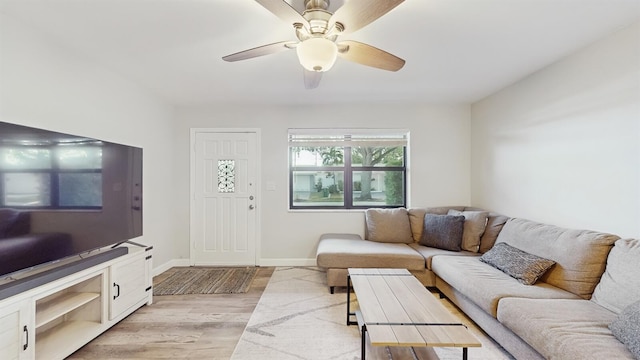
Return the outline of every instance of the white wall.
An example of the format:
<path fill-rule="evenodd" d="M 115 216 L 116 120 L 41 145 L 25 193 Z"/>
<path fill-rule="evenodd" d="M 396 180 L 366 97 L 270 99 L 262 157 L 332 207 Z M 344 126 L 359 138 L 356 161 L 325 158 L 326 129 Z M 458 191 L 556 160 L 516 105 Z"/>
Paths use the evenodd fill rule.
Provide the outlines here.
<path fill-rule="evenodd" d="M 640 25 L 619 32 L 473 105 L 450 106 L 361 104 L 307 107 L 221 105 L 184 108 L 176 112 L 133 83 L 57 45 L 54 40 L 36 32 L 0 14 L 0 120 L 98 138 L 143 147 L 145 151 L 144 208 L 145 235 L 141 241 L 155 246 L 155 265 L 162 268 L 175 259 L 189 259 L 189 128 L 261 128 L 261 241 L 260 264 L 265 265 L 313 265 L 318 236 L 325 232 L 363 232 L 363 213 L 359 211 L 337 212 L 290 212 L 287 208 L 287 129 L 295 127 L 408 128 L 411 132 L 410 173 L 410 206 L 431 206 L 469 203 L 514 216 L 571 227 L 608 231 L 624 236 L 640 237 Z M 275 191 L 266 191 L 266 183 L 275 183 Z"/>
<path fill-rule="evenodd" d="M 173 150 L 172 119 L 172 110 L 131 82 L 111 72 L 56 45 L 55 41 L 0 13 L 0 121 L 10 122 L 62 132 L 98 138 L 109 141 L 142 147 L 144 151 L 144 236 L 138 241 L 154 246 L 154 265 L 165 264 L 174 257 L 173 226 L 172 222 L 174 211 L 169 200 L 173 187 L 171 163 Z"/>
<path fill-rule="evenodd" d="M 291 107 L 269 106 L 222 106 L 179 109 L 176 115 L 176 146 L 175 172 L 179 177 L 176 184 L 177 214 L 180 226 L 179 232 L 184 239 L 178 253 L 179 257 L 188 259 L 189 213 L 189 140 L 190 128 L 259 128 L 261 132 L 261 197 L 259 205 L 261 220 L 261 251 L 259 256 L 261 265 L 314 265 L 316 245 L 320 234 L 328 232 L 346 232 L 363 234 L 364 230 L 364 216 L 362 211 L 289 212 L 288 207 L 288 173 L 287 128 L 404 128 L 410 130 L 410 177 L 411 187 L 410 206 L 430 206 L 457 204 L 468 204 L 470 200 L 469 151 L 470 135 L 468 106 L 435 106 L 353 105 L 346 106 Z M 266 191 L 266 183 L 275 183 L 275 191 Z"/>
<path fill-rule="evenodd" d="M 624 237 L 640 237 L 640 22 L 590 46 L 477 103 L 472 105 L 472 171 L 472 204 L 487 208 L 513 216 L 574 228 L 584 228 L 614 233 Z"/>

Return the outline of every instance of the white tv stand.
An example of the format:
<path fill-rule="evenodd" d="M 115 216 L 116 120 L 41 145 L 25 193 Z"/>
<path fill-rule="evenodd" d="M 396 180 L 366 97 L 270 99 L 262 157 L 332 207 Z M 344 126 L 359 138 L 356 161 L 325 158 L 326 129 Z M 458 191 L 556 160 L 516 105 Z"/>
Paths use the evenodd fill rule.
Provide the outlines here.
<path fill-rule="evenodd" d="M 150 305 L 152 301 L 152 278 L 151 274 L 152 248 L 129 245 L 120 245 L 128 247 L 128 253 L 111 260 L 106 261 L 4 299 L 0 301 L 0 359 L 6 360 L 21 359 L 63 359 L 71 354 L 145 304 Z"/>

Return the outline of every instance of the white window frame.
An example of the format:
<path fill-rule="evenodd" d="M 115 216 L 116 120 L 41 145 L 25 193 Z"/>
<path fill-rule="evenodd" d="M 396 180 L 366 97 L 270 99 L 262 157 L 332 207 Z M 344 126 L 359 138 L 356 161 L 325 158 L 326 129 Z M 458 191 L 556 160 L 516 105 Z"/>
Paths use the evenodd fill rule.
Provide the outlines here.
<path fill-rule="evenodd" d="M 408 162 L 409 146 L 409 131 L 404 129 L 311 129 L 292 128 L 288 130 L 288 176 L 289 180 L 288 189 L 289 199 L 288 204 L 289 210 L 361 210 L 369 208 L 395 208 L 408 206 L 409 190 L 409 166 Z M 331 205 L 302 205 L 294 203 L 294 171 L 312 171 L 314 170 L 325 171 L 339 171 L 344 172 L 344 202 L 341 206 Z M 352 179 L 353 173 L 359 171 L 403 171 L 403 197 L 402 204 L 386 205 L 381 204 L 371 205 L 353 205 L 353 186 Z M 356 146 L 384 147 L 389 146 L 404 146 L 404 159 L 402 166 L 388 166 L 384 167 L 376 166 L 365 167 L 361 166 L 351 166 L 351 154 L 347 149 Z M 291 147 L 345 147 L 345 166 L 299 167 L 293 167 L 293 157 Z"/>

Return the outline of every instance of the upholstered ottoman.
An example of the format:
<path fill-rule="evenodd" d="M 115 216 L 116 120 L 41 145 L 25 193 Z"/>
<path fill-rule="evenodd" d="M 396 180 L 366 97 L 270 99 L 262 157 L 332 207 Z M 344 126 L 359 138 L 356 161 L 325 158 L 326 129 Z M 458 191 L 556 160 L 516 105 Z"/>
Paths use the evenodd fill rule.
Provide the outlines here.
<path fill-rule="evenodd" d="M 323 234 L 319 241 L 316 259 L 318 266 L 327 270 L 327 282 L 332 294 L 336 286 L 346 286 L 347 268 L 405 268 L 412 272 L 421 282 L 425 283 L 426 277 L 425 259 L 416 251 L 406 244 L 402 243 L 386 243 L 363 240 L 360 236 L 352 234 Z"/>

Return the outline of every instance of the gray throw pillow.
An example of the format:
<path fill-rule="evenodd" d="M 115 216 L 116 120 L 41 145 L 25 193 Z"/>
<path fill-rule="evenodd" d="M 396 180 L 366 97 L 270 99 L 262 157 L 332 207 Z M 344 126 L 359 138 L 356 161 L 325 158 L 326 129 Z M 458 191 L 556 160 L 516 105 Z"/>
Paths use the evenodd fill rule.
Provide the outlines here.
<path fill-rule="evenodd" d="M 480 261 L 484 262 L 500 270 L 506 274 L 516 279 L 523 284 L 528 285 L 533 285 L 537 280 L 541 276 L 556 263 L 554 261 L 547 259 L 528 253 L 503 242 L 494 245 L 494 247 L 480 257 Z"/>
<path fill-rule="evenodd" d="M 425 214 L 424 221 L 424 228 L 422 233 L 422 237 L 419 243 L 425 246 L 453 251 L 461 251 L 462 235 L 463 235 L 465 216 L 441 215 Z"/>
<path fill-rule="evenodd" d="M 637 301 L 626 307 L 609 326 L 609 328 L 617 339 L 623 343 L 636 359 L 640 359 L 640 301 Z"/>

